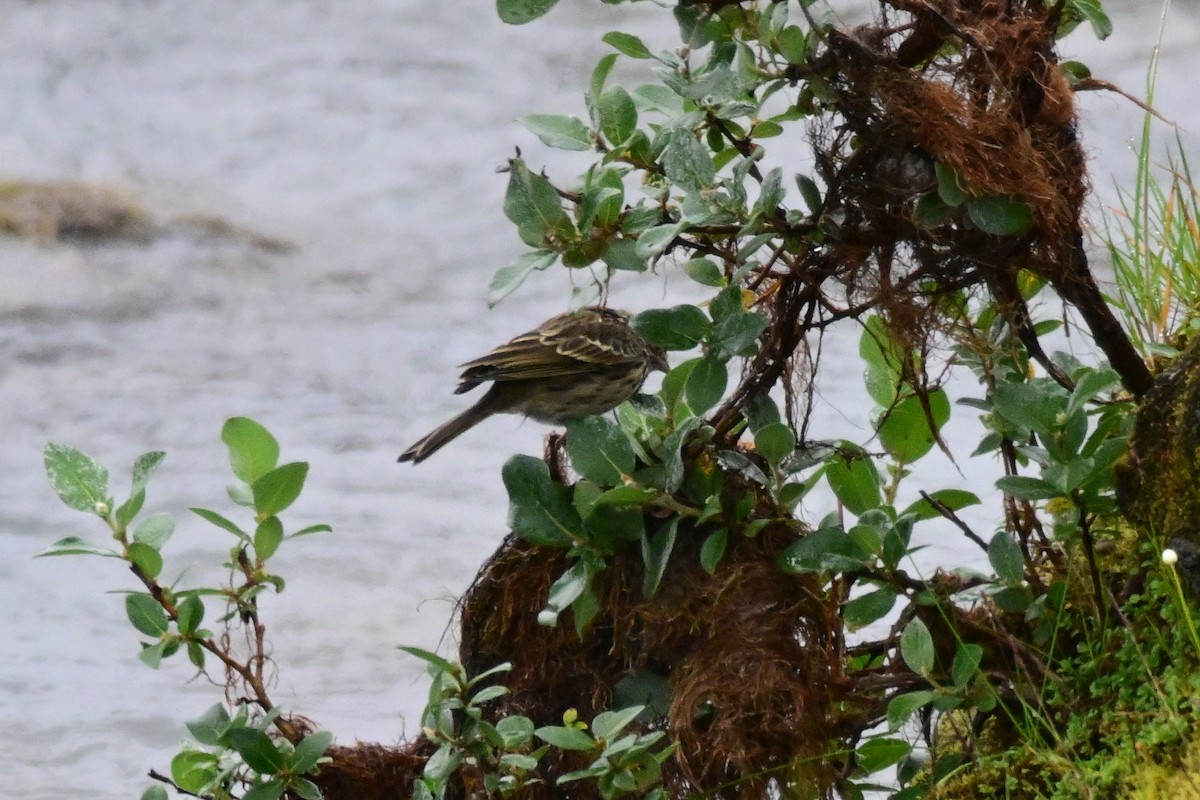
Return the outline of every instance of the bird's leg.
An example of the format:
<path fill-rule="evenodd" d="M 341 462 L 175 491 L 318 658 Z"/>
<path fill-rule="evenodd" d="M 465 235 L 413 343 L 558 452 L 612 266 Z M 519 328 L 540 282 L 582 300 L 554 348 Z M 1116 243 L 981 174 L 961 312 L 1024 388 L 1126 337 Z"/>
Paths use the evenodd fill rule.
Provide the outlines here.
<path fill-rule="evenodd" d="M 563 485 L 568 485 L 568 480 L 566 462 L 566 453 L 565 448 L 566 436 L 565 432 L 554 431 L 546 435 L 544 446 L 544 460 L 548 467 L 552 479 Z"/>

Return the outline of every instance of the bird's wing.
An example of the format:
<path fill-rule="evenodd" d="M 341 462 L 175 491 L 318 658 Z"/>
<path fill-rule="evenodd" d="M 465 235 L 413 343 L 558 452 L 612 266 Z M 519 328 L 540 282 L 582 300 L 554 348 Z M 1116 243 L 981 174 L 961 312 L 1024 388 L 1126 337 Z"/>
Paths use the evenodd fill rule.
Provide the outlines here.
<path fill-rule="evenodd" d="M 566 314 L 553 318 L 538 329 L 520 335 L 483 356 L 461 365 L 463 369 L 457 393 L 465 392 L 484 381 L 510 381 L 585 374 L 638 360 L 641 356 L 636 341 L 625 335 L 624 321 L 616 323 L 605 315 L 594 313 L 586 314 Z M 614 331 L 614 324 L 619 324 L 620 328 Z"/>

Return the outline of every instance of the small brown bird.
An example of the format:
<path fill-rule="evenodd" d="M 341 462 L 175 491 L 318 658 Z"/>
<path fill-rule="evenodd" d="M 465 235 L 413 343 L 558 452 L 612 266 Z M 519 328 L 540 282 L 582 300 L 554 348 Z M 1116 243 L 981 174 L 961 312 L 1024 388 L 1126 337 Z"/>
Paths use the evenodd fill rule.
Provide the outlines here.
<path fill-rule="evenodd" d="M 664 350 L 648 343 L 629 326 L 627 313 L 604 308 L 592 307 L 554 317 L 535 329 L 523 334 L 479 358 L 465 363 L 455 394 L 466 392 L 489 380 L 494 383 L 476 404 L 419 440 L 401 455 L 397 461 L 421 462 L 456 437 L 495 413 L 519 413 L 545 423 L 556 424 L 606 412 L 635 395 L 651 370 L 670 371 Z"/>

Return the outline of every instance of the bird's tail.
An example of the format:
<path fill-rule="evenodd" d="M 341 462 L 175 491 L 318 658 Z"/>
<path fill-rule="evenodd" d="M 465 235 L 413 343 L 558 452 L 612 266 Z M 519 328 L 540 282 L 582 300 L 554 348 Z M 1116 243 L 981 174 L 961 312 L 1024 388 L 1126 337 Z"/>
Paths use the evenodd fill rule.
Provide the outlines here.
<path fill-rule="evenodd" d="M 420 463 L 442 447 L 492 414 L 495 410 L 488 401 L 489 397 L 485 395 L 480 401 L 462 413 L 435 429 L 408 448 L 397 460 L 400 462 Z"/>

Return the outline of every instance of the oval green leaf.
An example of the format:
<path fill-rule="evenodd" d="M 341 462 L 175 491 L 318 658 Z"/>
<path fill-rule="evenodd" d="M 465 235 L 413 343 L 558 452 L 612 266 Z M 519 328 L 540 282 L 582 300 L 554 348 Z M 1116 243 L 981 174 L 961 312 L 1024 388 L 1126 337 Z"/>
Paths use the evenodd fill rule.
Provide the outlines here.
<path fill-rule="evenodd" d="M 278 442 L 262 425 L 251 419 L 243 417 L 235 417 L 227 420 L 222 429 L 221 438 L 230 451 L 230 462 L 234 474 L 243 481 L 250 484 L 275 468 L 280 453 Z"/>
<path fill-rule="evenodd" d="M 251 486 L 255 509 L 258 514 L 264 516 L 275 515 L 289 507 L 301 493 L 308 470 L 308 464 L 304 462 L 293 462 L 274 469 L 254 481 Z"/>
<path fill-rule="evenodd" d="M 81 451 L 69 446 L 51 443 L 44 449 L 44 466 L 52 488 L 67 505 L 80 511 L 96 513 L 98 504 L 107 502 L 108 484 L 108 472 L 104 467 Z"/>
<path fill-rule="evenodd" d="M 150 594 L 140 593 L 127 594 L 125 600 L 126 612 L 130 621 L 137 630 L 145 635 L 157 638 L 166 633 L 168 629 L 168 617 L 159 603 Z"/>
<path fill-rule="evenodd" d="M 556 4 L 558 0 L 497 0 L 497 12 L 500 19 L 507 24 L 520 25 L 537 19 L 544 15 Z"/>

